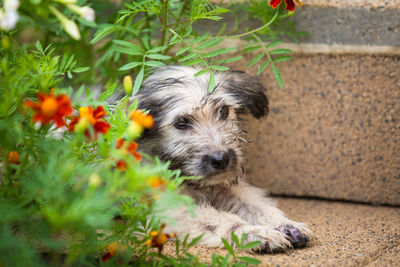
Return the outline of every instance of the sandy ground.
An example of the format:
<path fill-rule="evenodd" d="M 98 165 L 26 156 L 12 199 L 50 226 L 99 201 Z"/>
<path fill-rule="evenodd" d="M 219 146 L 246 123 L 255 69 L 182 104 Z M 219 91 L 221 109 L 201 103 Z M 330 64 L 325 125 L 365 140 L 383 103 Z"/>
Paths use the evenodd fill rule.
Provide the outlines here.
<path fill-rule="evenodd" d="M 255 257 L 262 261 L 261 266 L 378 266 L 400 266 L 400 208 L 375 206 L 338 202 L 284 198 L 276 198 L 278 204 L 286 213 L 291 218 L 307 223 L 315 234 L 315 239 L 310 247 L 304 249 L 290 250 L 284 253 L 272 255 L 258 255 L 242 254 Z M 191 252 L 197 255 L 205 262 L 209 262 L 213 253 L 226 255 L 226 249 L 212 249 L 197 245 Z M 174 254 L 174 244 L 169 244 L 164 248 L 164 253 Z"/>

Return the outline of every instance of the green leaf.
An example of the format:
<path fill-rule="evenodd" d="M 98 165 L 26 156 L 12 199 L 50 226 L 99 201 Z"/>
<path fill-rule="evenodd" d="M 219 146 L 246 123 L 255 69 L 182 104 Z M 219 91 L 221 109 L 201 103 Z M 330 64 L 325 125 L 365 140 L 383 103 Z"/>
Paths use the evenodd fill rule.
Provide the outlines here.
<path fill-rule="evenodd" d="M 276 62 L 280 62 L 290 60 L 293 58 L 290 56 L 283 56 L 281 57 L 277 57 L 272 59 L 272 61 L 276 63 Z"/>
<path fill-rule="evenodd" d="M 231 52 L 236 49 L 234 48 L 228 48 L 230 49 L 225 48 L 221 48 L 205 54 L 204 56 L 205 58 L 218 56 L 219 55 Z"/>
<path fill-rule="evenodd" d="M 178 56 L 184 53 L 185 52 L 191 48 L 188 46 L 186 47 L 185 47 L 181 49 L 178 50 L 175 55 Z"/>
<path fill-rule="evenodd" d="M 208 90 L 211 94 L 214 90 L 215 86 L 215 82 L 214 75 L 212 71 L 210 71 L 210 75 L 209 86 Z"/>
<path fill-rule="evenodd" d="M 230 69 L 229 67 L 214 65 L 212 65 L 209 67 L 215 70 L 221 71 L 225 71 Z"/>
<path fill-rule="evenodd" d="M 151 49 L 148 51 L 146 52 L 151 53 L 157 53 L 161 51 L 162 51 L 168 47 L 169 46 L 165 45 L 163 46 L 155 47 Z"/>
<path fill-rule="evenodd" d="M 109 88 L 100 95 L 99 100 L 100 101 L 102 101 L 109 98 L 115 91 L 117 87 L 117 83 L 113 83 Z"/>
<path fill-rule="evenodd" d="M 268 65 L 270 63 L 268 59 L 267 61 L 264 62 L 259 68 L 257 72 L 257 75 L 261 74 L 265 69 Z"/>
<path fill-rule="evenodd" d="M 190 25 L 191 26 L 187 27 L 185 33 L 181 36 L 184 38 L 188 37 L 192 32 L 192 26 Z"/>
<path fill-rule="evenodd" d="M 220 60 L 215 63 L 222 64 L 229 63 L 237 61 L 242 59 L 244 57 L 242 56 L 235 56 L 237 57 L 233 57 L 225 59 Z"/>
<path fill-rule="evenodd" d="M 144 53 L 137 51 L 139 50 L 134 50 L 130 48 L 126 47 L 114 46 L 112 49 L 117 52 L 123 53 L 124 54 L 136 56 L 140 56 L 144 55 Z"/>
<path fill-rule="evenodd" d="M 194 53 L 190 53 L 192 54 L 189 54 L 182 58 L 177 61 L 182 62 L 187 60 L 192 59 L 198 56 L 198 54 Z"/>
<path fill-rule="evenodd" d="M 254 248 L 260 245 L 261 242 L 259 241 L 252 241 L 254 242 L 250 242 L 242 246 L 241 249 L 245 250 L 248 249 Z"/>
<path fill-rule="evenodd" d="M 171 56 L 164 55 L 160 54 L 149 54 L 145 56 L 152 59 L 164 60 L 167 60 L 171 58 Z"/>
<path fill-rule="evenodd" d="M 213 253 L 212 256 L 212 267 L 217 267 L 219 262 L 218 259 L 217 255 Z"/>
<path fill-rule="evenodd" d="M 209 72 L 209 69 L 208 68 L 203 70 L 197 72 L 197 73 L 194 74 L 195 77 L 197 77 Z"/>
<path fill-rule="evenodd" d="M 282 54 L 288 54 L 292 52 L 292 50 L 288 49 L 277 49 L 269 51 L 270 56 L 271 55 Z"/>
<path fill-rule="evenodd" d="M 251 60 L 247 65 L 247 67 L 250 67 L 255 64 L 264 57 L 264 54 L 260 54 L 258 55 Z"/>
<path fill-rule="evenodd" d="M 223 39 L 221 38 L 214 38 L 205 42 L 199 46 L 198 45 L 197 49 L 201 49 L 210 48 L 215 46 L 223 41 Z"/>
<path fill-rule="evenodd" d="M 90 69 L 90 67 L 80 67 L 73 69 L 72 72 L 77 73 L 78 73 L 84 72 Z"/>
<path fill-rule="evenodd" d="M 40 51 L 43 55 L 44 51 L 43 53 L 43 48 L 40 42 L 38 40 L 35 44 L 35 46 L 39 52 Z"/>
<path fill-rule="evenodd" d="M 191 41 L 192 45 L 193 44 L 199 43 L 205 40 L 210 34 L 211 33 L 207 32 L 205 33 L 199 37 L 198 37 Z"/>
<path fill-rule="evenodd" d="M 227 254 L 223 260 L 223 261 L 220 266 L 223 267 L 227 266 L 228 265 L 228 261 L 230 256 L 230 254 Z"/>
<path fill-rule="evenodd" d="M 68 78 L 71 79 L 73 78 L 73 76 L 71 72 L 69 70 L 67 73 Z"/>
<path fill-rule="evenodd" d="M 203 234 L 202 234 L 198 236 L 193 239 L 192 240 L 188 245 L 187 247 L 189 248 L 195 245 L 200 241 L 203 236 Z"/>
<path fill-rule="evenodd" d="M 121 67 L 117 70 L 122 71 L 123 71 L 131 69 L 138 66 L 142 64 L 142 62 L 133 62 L 126 64 Z"/>
<path fill-rule="evenodd" d="M 133 43 L 127 41 L 121 40 L 113 40 L 112 42 L 115 44 L 128 48 L 133 52 L 130 53 L 136 53 L 138 55 L 142 55 L 144 52 L 143 48 Z"/>
<path fill-rule="evenodd" d="M 266 48 L 270 48 L 279 44 L 283 42 L 280 40 L 276 40 L 278 41 L 274 41 L 265 46 Z"/>
<path fill-rule="evenodd" d="M 241 247 L 243 245 L 245 240 L 246 240 L 247 236 L 246 232 L 245 234 L 244 232 L 241 237 L 241 242 L 240 240 Z"/>
<path fill-rule="evenodd" d="M 164 66 L 166 65 L 162 62 L 158 61 L 146 61 L 145 64 L 146 66 L 155 67 L 159 67 Z"/>
<path fill-rule="evenodd" d="M 144 75 L 144 67 L 143 65 L 139 72 L 137 76 L 136 77 L 134 84 L 133 90 L 132 91 L 132 95 L 135 95 L 139 89 L 142 83 Z"/>
<path fill-rule="evenodd" d="M 116 27 L 115 29 L 114 25 L 110 25 L 97 31 L 94 37 L 90 42 L 92 44 L 94 44 L 108 35 L 116 31 Z"/>
<path fill-rule="evenodd" d="M 241 256 L 237 258 L 248 264 L 253 264 L 257 265 L 261 263 L 261 261 L 255 258 L 245 256 Z"/>
<path fill-rule="evenodd" d="M 283 88 L 283 83 L 282 78 L 280 72 L 275 65 L 271 65 L 272 67 L 273 73 L 276 80 L 280 88 Z"/>
<path fill-rule="evenodd" d="M 186 234 L 182 243 L 182 247 L 185 248 L 186 248 L 186 246 L 189 236 L 189 234 Z"/>
<path fill-rule="evenodd" d="M 236 234 L 235 234 L 232 230 L 231 235 L 232 240 L 236 246 L 237 247 L 239 247 L 240 246 L 238 238 Z"/>
<path fill-rule="evenodd" d="M 202 59 L 198 58 L 200 59 L 196 59 L 191 61 L 187 61 L 182 64 L 182 65 L 187 66 L 192 66 L 198 64 L 202 62 Z"/>
<path fill-rule="evenodd" d="M 233 257 L 235 255 L 234 251 L 232 247 L 226 239 L 222 238 L 221 237 L 222 243 L 223 241 L 224 246 Z"/>
<path fill-rule="evenodd" d="M 261 48 L 261 45 L 255 45 L 257 46 L 252 46 L 244 48 L 242 51 L 242 53 L 248 53 L 258 49 Z"/>

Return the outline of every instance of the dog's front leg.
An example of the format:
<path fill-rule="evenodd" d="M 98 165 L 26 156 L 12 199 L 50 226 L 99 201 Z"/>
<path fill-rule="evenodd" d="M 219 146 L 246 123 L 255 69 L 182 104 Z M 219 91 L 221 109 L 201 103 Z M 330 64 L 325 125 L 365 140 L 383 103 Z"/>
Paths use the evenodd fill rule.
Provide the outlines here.
<path fill-rule="evenodd" d="M 286 237 L 290 242 L 293 247 L 304 247 L 308 243 L 311 232 L 305 224 L 293 221 L 286 217 L 282 211 L 278 209 L 273 201 L 265 197 L 263 191 L 247 184 L 241 180 L 238 185 L 231 187 L 229 193 L 220 194 L 214 202 L 218 204 L 217 209 L 232 213 L 237 215 L 249 224 L 267 226 L 273 229 L 277 229 L 286 235 Z"/>
<path fill-rule="evenodd" d="M 209 206 L 197 206 L 195 209 L 195 217 L 184 208 L 174 211 L 172 215 L 176 219 L 176 224 L 167 226 L 166 231 L 172 233 L 176 233 L 181 240 L 187 233 L 191 239 L 202 234 L 204 235 L 199 243 L 211 247 L 222 247 L 223 245 L 221 238 L 224 238 L 234 245 L 231 239 L 231 232 L 235 232 L 237 236 L 241 237 L 243 233 L 247 235 L 246 242 L 257 241 L 261 241 L 261 244 L 257 252 L 266 252 L 281 251 L 284 247 L 291 246 L 284 233 L 271 227 L 265 226 L 259 226 L 250 224 L 237 215 L 222 211 L 218 211 L 214 208 Z"/>

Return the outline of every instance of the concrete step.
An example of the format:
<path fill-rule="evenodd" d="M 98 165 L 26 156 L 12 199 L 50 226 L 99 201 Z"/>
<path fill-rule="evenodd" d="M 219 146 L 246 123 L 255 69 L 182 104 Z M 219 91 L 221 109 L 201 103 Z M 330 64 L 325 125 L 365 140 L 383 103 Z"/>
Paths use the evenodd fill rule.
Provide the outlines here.
<path fill-rule="evenodd" d="M 278 65 L 284 81 L 284 88 L 278 88 L 270 70 L 261 76 L 262 80 L 268 89 L 267 94 L 270 100 L 270 115 L 261 121 L 249 119 L 246 127 L 253 142 L 248 145 L 246 173 L 252 183 L 267 190 L 274 195 L 316 197 L 395 205 L 400 205 L 400 57 L 394 57 L 351 55 L 294 55 L 293 60 Z M 232 67 L 239 68 L 247 64 L 249 58 Z M 257 66 L 249 71 L 255 74 Z"/>
<path fill-rule="evenodd" d="M 262 73 L 261 79 L 268 89 L 267 94 L 270 100 L 271 111 L 269 117 L 260 122 L 250 119 L 247 125 L 252 140 L 247 155 L 247 173 L 252 183 L 267 190 L 273 195 L 311 197 L 400 206 L 400 4 L 400 0 L 390 1 L 374 1 L 370 0 L 342 1 L 304 1 L 303 7 L 296 7 L 294 18 L 298 31 L 308 31 L 311 35 L 297 43 L 285 43 L 280 46 L 295 51 L 292 61 L 278 63 L 284 82 L 284 88 L 278 88 L 271 70 Z M 235 69 L 243 69 L 254 55 L 247 54 L 243 60 L 230 66 Z M 227 40 L 220 45 L 226 47 L 244 45 L 244 40 Z M 255 74 L 259 66 L 255 64 L 248 72 Z"/>

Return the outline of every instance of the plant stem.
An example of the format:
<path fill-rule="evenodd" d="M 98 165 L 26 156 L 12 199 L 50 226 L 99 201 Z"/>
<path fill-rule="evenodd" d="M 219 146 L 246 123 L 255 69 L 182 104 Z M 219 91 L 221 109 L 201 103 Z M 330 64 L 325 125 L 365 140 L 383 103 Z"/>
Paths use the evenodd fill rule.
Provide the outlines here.
<path fill-rule="evenodd" d="M 279 9 L 278 9 L 275 14 L 271 19 L 271 20 L 262 26 L 260 27 L 245 33 L 235 35 L 231 36 L 227 36 L 224 38 L 234 39 L 243 37 L 254 33 L 264 29 L 266 28 L 274 22 L 277 18 L 279 14 Z"/>
<path fill-rule="evenodd" d="M 165 44 L 165 41 L 167 33 L 167 26 L 168 19 L 167 21 L 168 11 L 168 4 L 169 0 L 164 0 L 163 3 L 163 12 L 162 25 L 164 26 L 163 29 L 161 42 L 161 46 Z"/>

